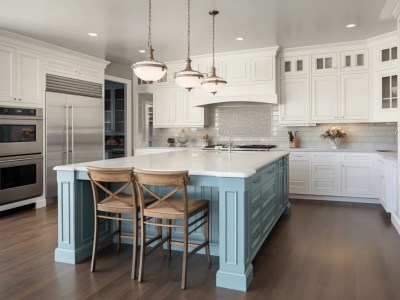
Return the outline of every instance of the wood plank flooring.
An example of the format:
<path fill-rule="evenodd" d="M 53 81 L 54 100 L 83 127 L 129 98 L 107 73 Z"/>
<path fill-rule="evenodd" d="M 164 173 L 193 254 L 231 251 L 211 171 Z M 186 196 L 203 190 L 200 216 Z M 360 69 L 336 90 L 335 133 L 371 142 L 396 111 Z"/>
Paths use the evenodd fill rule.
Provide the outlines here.
<path fill-rule="evenodd" d="M 74 266 L 54 262 L 54 252 L 57 242 L 57 206 L 53 205 L 44 209 L 25 211 L 13 215 L 0 217 L 0 299 L 188 299 L 192 300 L 201 299 L 327 299 L 363 299 L 400 299 L 400 237 L 390 222 L 390 216 L 378 205 L 340 203 L 298 200 L 293 200 L 292 214 L 281 218 L 254 261 L 254 279 L 247 294 L 215 287 L 215 275 L 218 268 L 218 258 L 213 256 L 211 269 L 207 268 L 206 258 L 202 255 L 196 255 L 188 261 L 188 290 L 180 291 L 181 253 L 173 253 L 172 262 L 165 261 L 157 252 L 146 259 L 145 282 L 141 284 L 130 279 L 131 247 L 124 245 L 119 254 L 114 246 L 99 252 L 96 273 L 90 273 L 90 259 Z"/>

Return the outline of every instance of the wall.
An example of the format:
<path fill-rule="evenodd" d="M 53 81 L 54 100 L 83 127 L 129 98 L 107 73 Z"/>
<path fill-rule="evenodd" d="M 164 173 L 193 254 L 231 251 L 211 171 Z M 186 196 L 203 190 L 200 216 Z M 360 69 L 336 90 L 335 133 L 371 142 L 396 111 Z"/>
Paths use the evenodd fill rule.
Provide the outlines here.
<path fill-rule="evenodd" d="M 188 133 L 192 145 L 198 146 L 199 137 L 208 133 L 211 137 L 210 144 L 223 143 L 228 142 L 228 137 L 218 135 L 218 129 L 223 126 L 227 126 L 231 128 L 232 141 L 236 144 L 246 143 L 265 144 L 274 144 L 282 148 L 288 148 L 288 130 L 296 131 L 302 147 L 307 148 L 329 148 L 331 144 L 326 140 L 321 140 L 320 135 L 333 124 L 322 124 L 312 127 L 293 127 L 279 126 L 278 119 L 278 106 L 274 105 L 227 105 L 221 106 L 214 105 L 210 107 L 210 125 L 206 128 L 196 129 L 184 128 Z M 340 127 L 345 130 L 348 136 L 343 141 L 340 148 L 351 149 L 388 149 L 393 150 L 397 149 L 397 137 L 396 133 L 397 127 L 395 123 L 366 123 L 364 124 L 339 124 Z M 153 146 L 166 146 L 167 137 L 176 137 L 182 128 L 175 128 L 171 129 L 154 129 Z"/>

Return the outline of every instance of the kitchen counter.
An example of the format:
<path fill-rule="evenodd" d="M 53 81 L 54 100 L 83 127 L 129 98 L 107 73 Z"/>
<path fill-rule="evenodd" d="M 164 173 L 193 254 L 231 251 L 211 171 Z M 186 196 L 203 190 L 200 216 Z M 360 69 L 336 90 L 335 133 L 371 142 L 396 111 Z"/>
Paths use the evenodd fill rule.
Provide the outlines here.
<path fill-rule="evenodd" d="M 224 177 L 231 177 L 246 178 L 251 176 L 257 172 L 257 170 L 289 154 L 287 151 L 261 152 L 251 152 L 251 156 L 248 152 L 233 152 L 231 153 L 225 152 L 194 150 L 184 150 L 177 152 L 170 152 L 137 156 L 126 157 L 109 160 L 105 160 L 54 167 L 55 171 L 86 171 L 86 166 L 107 167 L 125 167 L 130 166 L 141 169 L 165 171 L 184 170 L 189 170 L 189 175 Z"/>
<path fill-rule="evenodd" d="M 190 178 L 188 189 L 189 199 L 200 198 L 210 200 L 210 254 L 219 256 L 219 269 L 216 276 L 216 286 L 225 288 L 246 291 L 253 277 L 253 268 L 252 261 L 281 215 L 285 212 L 290 212 L 290 204 L 288 194 L 288 151 L 263 152 L 225 152 L 194 150 L 185 150 L 162 153 L 90 162 L 56 167 L 58 187 L 58 245 L 55 251 L 55 261 L 74 264 L 91 256 L 93 236 L 93 202 L 91 186 L 87 174 L 86 166 L 111 167 L 132 167 L 153 170 L 173 171 L 185 169 L 189 170 Z M 103 228 L 100 237 L 105 243 L 112 243 L 111 233 L 112 229 L 111 223 Z M 194 242 L 203 242 L 203 233 L 197 229 L 189 238 Z M 132 233 L 132 225 L 123 223 L 123 231 Z M 177 239 L 181 238 L 183 233 L 173 232 Z M 148 228 L 149 236 L 155 233 L 153 228 Z M 111 189 L 119 187 L 111 185 Z"/>

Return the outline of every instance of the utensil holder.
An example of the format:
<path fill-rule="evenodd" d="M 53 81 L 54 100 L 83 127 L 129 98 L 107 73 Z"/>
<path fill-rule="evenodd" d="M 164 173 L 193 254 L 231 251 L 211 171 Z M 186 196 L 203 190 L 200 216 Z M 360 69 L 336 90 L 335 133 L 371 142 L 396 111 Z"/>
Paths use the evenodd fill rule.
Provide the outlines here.
<path fill-rule="evenodd" d="M 295 138 L 291 141 L 289 139 L 289 148 L 298 148 L 299 144 L 299 140 Z"/>

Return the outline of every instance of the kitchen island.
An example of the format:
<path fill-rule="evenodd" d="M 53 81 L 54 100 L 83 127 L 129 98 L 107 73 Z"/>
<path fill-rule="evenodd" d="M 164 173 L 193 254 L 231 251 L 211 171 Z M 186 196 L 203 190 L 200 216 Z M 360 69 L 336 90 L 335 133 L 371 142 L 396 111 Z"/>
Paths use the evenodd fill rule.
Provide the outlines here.
<path fill-rule="evenodd" d="M 191 178 L 188 188 L 189 199 L 201 198 L 210 200 L 210 238 L 211 254 L 219 257 L 219 267 L 216 280 L 216 286 L 238 290 L 246 291 L 253 277 L 252 261 L 271 230 L 283 212 L 290 209 L 288 194 L 288 151 L 262 152 L 241 152 L 191 151 L 181 151 L 122 158 L 61 166 L 56 166 L 58 186 L 58 246 L 55 252 L 55 261 L 73 264 L 91 256 L 93 233 L 93 201 L 91 188 L 86 169 L 87 166 L 108 167 L 131 167 L 156 171 L 188 170 Z M 102 239 L 111 243 L 110 235 L 111 231 L 110 224 L 105 223 L 100 230 Z M 200 228 L 191 237 L 202 241 L 203 235 Z M 133 231 L 127 224 L 123 224 L 123 230 Z M 172 233 L 179 238 L 180 232 L 176 231 Z"/>

